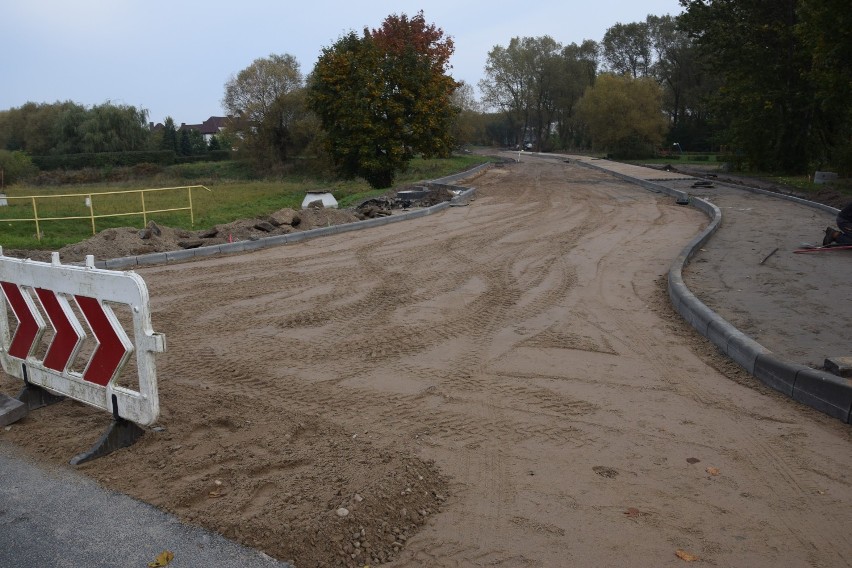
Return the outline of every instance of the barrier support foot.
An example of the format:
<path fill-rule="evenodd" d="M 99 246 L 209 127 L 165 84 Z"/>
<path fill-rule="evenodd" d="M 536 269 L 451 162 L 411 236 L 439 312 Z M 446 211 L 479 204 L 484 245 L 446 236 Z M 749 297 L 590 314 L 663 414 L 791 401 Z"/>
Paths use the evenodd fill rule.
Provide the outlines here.
<path fill-rule="evenodd" d="M 144 434 L 144 430 L 136 424 L 122 418 L 114 418 L 107 430 L 89 451 L 79 454 L 70 460 L 70 465 L 78 465 L 86 462 L 106 455 L 116 450 L 132 445 Z"/>
<path fill-rule="evenodd" d="M 25 366 L 23 367 L 24 383 L 24 387 L 16 398 L 27 406 L 27 410 L 33 410 L 63 401 L 65 397 L 54 394 L 47 390 L 31 383 L 27 379 L 27 370 Z"/>
<path fill-rule="evenodd" d="M 63 401 L 65 397 L 54 394 L 40 387 L 30 384 L 26 384 L 16 398 L 27 406 L 28 410 L 33 410 Z"/>

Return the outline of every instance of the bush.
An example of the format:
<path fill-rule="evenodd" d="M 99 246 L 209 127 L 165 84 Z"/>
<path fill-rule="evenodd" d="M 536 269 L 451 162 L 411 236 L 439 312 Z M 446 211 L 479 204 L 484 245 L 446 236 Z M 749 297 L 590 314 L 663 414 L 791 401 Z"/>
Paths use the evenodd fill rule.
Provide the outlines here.
<path fill-rule="evenodd" d="M 723 162 L 728 164 L 727 168 L 731 171 L 745 171 L 746 163 L 746 159 L 744 155 L 738 154 L 725 154 L 717 156 L 717 162 Z"/>
<path fill-rule="evenodd" d="M 33 156 L 32 161 L 40 170 L 53 170 L 57 169 L 76 170 L 87 168 L 100 168 L 120 166 L 134 166 L 138 164 L 145 163 L 168 165 L 175 163 L 175 152 L 168 150 L 152 151 L 112 152 L 96 153 L 74 154 L 43 156 Z"/>
<path fill-rule="evenodd" d="M 19 151 L 14 151 L 0 150 L 0 169 L 2 173 L 3 184 L 12 184 L 31 176 L 35 175 L 38 171 L 30 158 L 26 153 Z"/>
<path fill-rule="evenodd" d="M 131 169 L 133 177 L 142 178 L 152 177 L 163 172 L 164 171 L 164 167 L 160 165 L 145 162 L 145 163 L 136 164 Z"/>
<path fill-rule="evenodd" d="M 207 161 L 207 157 L 203 155 L 189 155 L 185 156 L 179 156 L 175 158 L 175 164 L 186 164 Z"/>
<path fill-rule="evenodd" d="M 231 160 L 233 157 L 233 153 L 229 150 L 210 150 L 206 155 L 207 161 L 220 161 Z"/>
<path fill-rule="evenodd" d="M 32 184 L 38 186 L 52 186 L 68 184 L 81 184 L 98 183 L 105 180 L 105 174 L 102 169 L 88 168 L 83 168 L 78 170 L 60 170 L 44 171 L 40 172 L 31 179 Z"/>
<path fill-rule="evenodd" d="M 831 157 L 831 167 L 838 173 L 840 177 L 848 177 L 852 176 L 852 141 L 848 142 L 845 142 L 837 146 L 832 150 Z"/>
<path fill-rule="evenodd" d="M 692 156 L 691 160 L 698 161 L 709 161 L 709 156 L 707 155 L 695 155 L 697 156 Z"/>
<path fill-rule="evenodd" d="M 160 166 L 167 166 L 179 163 L 192 163 L 202 161 L 223 161 L 231 159 L 232 153 L 227 150 L 213 151 L 203 155 L 187 156 L 176 156 L 175 152 L 170 150 L 114 152 L 37 156 L 33 156 L 32 161 L 40 170 L 45 171 L 61 169 L 68 170 L 77 170 L 87 168 L 129 167 L 141 164 L 152 164 Z"/>

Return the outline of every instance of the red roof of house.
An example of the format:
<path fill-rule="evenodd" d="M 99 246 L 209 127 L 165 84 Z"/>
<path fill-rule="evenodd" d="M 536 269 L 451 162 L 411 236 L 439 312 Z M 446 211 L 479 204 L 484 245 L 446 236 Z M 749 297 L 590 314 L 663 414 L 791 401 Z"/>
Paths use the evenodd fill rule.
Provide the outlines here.
<path fill-rule="evenodd" d="M 211 116 L 205 121 L 199 126 L 201 126 L 200 130 L 202 134 L 217 134 L 220 130 L 226 126 L 227 117 Z"/>
<path fill-rule="evenodd" d="M 180 131 L 186 129 L 199 131 L 202 135 L 211 134 L 218 134 L 221 128 L 225 127 L 227 119 L 227 117 L 212 116 L 200 124 L 188 124 L 182 123 L 180 127 L 176 130 Z"/>

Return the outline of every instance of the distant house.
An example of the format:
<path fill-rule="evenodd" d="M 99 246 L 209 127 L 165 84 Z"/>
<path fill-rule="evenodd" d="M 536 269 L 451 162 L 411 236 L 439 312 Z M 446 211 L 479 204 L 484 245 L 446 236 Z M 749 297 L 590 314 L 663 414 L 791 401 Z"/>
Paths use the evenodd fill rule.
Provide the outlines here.
<path fill-rule="evenodd" d="M 178 130 L 179 131 L 186 129 L 199 131 L 202 135 L 206 143 L 209 143 L 212 137 L 220 132 L 225 128 L 228 117 L 222 117 L 212 116 L 200 124 L 187 125 L 183 122 Z"/>
<path fill-rule="evenodd" d="M 212 116 L 200 124 L 190 124 L 182 123 L 177 130 L 179 132 L 183 130 L 196 130 L 201 133 L 206 143 L 209 143 L 212 137 L 220 133 L 225 127 L 229 117 Z M 165 126 L 161 123 L 157 123 L 149 122 L 149 131 L 156 132 L 162 130 Z"/>

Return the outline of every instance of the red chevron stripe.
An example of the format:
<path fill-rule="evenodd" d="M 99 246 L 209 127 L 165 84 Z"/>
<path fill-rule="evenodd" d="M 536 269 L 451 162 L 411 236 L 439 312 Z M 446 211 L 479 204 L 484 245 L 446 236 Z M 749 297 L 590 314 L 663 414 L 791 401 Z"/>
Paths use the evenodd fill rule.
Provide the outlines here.
<path fill-rule="evenodd" d="M 49 346 L 43 364 L 48 368 L 63 373 L 84 337 L 79 328 L 72 323 L 73 314 L 66 310 L 67 304 L 63 304 L 54 292 L 40 288 L 34 288 L 55 331 L 54 338 Z"/>
<path fill-rule="evenodd" d="M 129 356 L 132 346 L 125 342 L 116 330 L 105 310 L 109 308 L 102 305 L 97 299 L 81 296 L 75 296 L 76 301 L 84 315 L 98 342 L 97 347 L 83 374 L 83 379 L 105 387 L 113 378 Z"/>
<path fill-rule="evenodd" d="M 10 356 L 25 360 L 34 350 L 44 330 L 44 323 L 40 315 L 33 312 L 30 307 L 32 301 L 28 303 L 19 287 L 14 284 L 6 282 L 0 282 L 7 299 L 19 323 L 11 342 L 8 352 Z"/>

